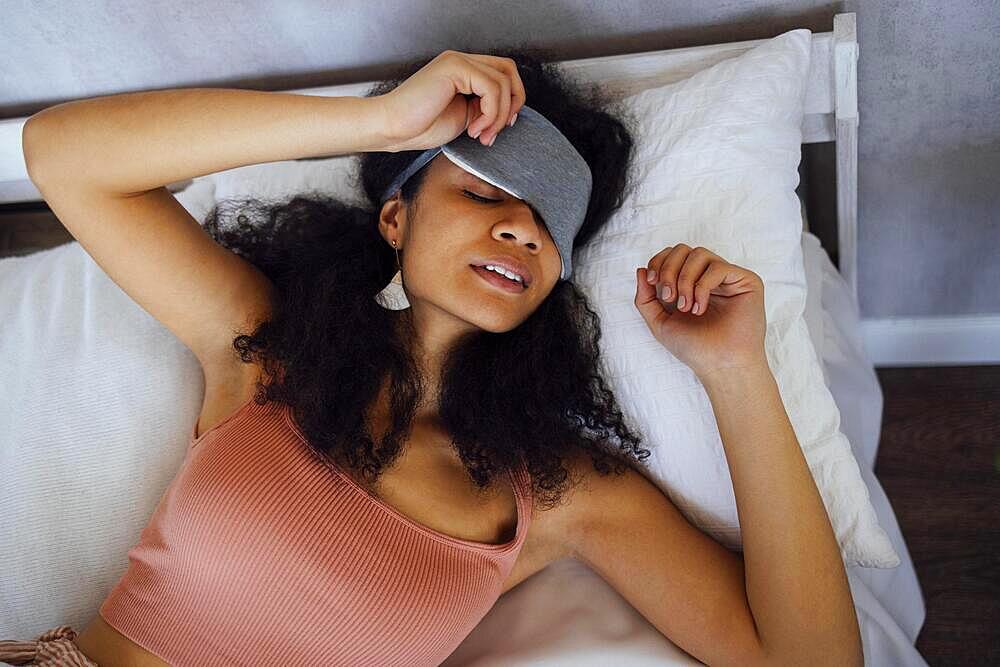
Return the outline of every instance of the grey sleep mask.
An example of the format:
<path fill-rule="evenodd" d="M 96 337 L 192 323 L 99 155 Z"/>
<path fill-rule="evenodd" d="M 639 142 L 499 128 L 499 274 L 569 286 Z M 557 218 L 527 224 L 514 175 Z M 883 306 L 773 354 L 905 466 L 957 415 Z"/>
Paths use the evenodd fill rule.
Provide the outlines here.
<path fill-rule="evenodd" d="M 402 172 L 397 176 L 382 196 L 380 204 L 391 198 L 410 177 L 441 152 L 456 165 L 529 204 L 543 220 L 558 250 L 562 265 L 560 278 L 567 281 L 572 274 L 571 256 L 574 238 L 584 222 L 592 187 L 592 175 L 588 164 L 568 140 L 550 121 L 527 105 L 523 105 L 513 127 L 503 128 L 492 146 L 485 146 L 464 131 L 447 144 L 424 151 Z"/>

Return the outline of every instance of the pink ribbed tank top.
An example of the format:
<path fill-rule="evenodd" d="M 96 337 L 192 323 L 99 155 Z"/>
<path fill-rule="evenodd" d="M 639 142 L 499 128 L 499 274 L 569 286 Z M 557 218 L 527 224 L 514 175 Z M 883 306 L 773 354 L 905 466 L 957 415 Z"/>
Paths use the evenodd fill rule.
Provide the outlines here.
<path fill-rule="evenodd" d="M 261 407 L 251 399 L 226 419 L 191 441 L 181 468 L 161 498 L 138 542 L 128 551 L 129 566 L 98 610 L 104 620 L 124 635 L 175 667 L 214 665 L 404 666 L 439 665 L 452 653 L 495 603 L 526 539 L 532 507 L 529 471 L 523 466 L 512 477 L 519 515 L 514 540 L 499 545 L 463 540 L 429 529 L 379 500 L 340 469 L 324 466 L 311 452 L 287 405 L 271 402 Z"/>

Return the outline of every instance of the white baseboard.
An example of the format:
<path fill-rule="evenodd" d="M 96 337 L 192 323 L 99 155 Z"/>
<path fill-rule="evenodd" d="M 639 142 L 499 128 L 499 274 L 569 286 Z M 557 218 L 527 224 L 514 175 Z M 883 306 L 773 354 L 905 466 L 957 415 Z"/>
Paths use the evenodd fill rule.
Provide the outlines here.
<path fill-rule="evenodd" d="M 991 365 L 1000 365 L 1000 315 L 914 318 L 861 319 L 861 330 L 865 348 L 875 367 L 910 366 Z"/>

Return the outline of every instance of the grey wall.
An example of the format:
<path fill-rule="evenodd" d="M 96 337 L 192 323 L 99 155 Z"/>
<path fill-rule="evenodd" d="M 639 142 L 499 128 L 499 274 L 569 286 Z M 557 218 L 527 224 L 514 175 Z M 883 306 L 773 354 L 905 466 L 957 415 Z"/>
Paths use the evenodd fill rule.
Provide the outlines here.
<path fill-rule="evenodd" d="M 1000 3 L 994 0 L 948 2 L 904 1 L 859 2 L 859 292 L 862 314 L 871 317 L 1000 313 L 1000 124 Z"/>
<path fill-rule="evenodd" d="M 859 292 L 863 317 L 928 316 L 1000 312 L 1000 263 L 993 258 L 1000 246 L 1000 5 L 996 0 L 945 2 L 887 0 L 754 2 L 746 0 L 676 1 L 485 2 L 474 0 L 425 0 L 410 2 L 211 2 L 176 0 L 172 3 L 24 1 L 4 2 L 0 42 L 0 117 L 20 117 L 65 100 L 137 90 L 191 86 L 229 86 L 273 90 L 381 79 L 394 63 L 451 49 L 474 52 L 523 42 L 548 48 L 564 59 L 765 38 L 799 27 L 830 32 L 834 13 L 857 12 L 859 44 Z M 812 227 L 835 255 L 831 228 L 833 193 L 825 176 L 832 170 L 830 145 L 819 145 L 803 152 Z"/>

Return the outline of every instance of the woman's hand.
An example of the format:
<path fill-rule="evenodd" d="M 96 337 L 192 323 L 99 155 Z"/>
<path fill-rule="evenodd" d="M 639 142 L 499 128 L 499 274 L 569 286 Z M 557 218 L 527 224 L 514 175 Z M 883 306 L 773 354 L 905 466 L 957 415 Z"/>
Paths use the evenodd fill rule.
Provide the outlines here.
<path fill-rule="evenodd" d="M 703 247 L 691 247 L 682 243 L 675 246 L 669 246 L 652 257 L 646 267 L 636 268 L 637 288 L 635 304 L 653 335 L 663 346 L 692 369 L 701 378 L 715 371 L 734 367 L 767 364 L 764 342 L 766 330 L 763 281 L 757 274 L 745 268 L 730 263 Z M 652 271 L 656 272 L 655 283 L 651 284 L 648 279 Z M 662 304 L 658 296 L 661 284 L 664 290 Z M 678 303 L 676 308 L 667 304 Z"/>
<path fill-rule="evenodd" d="M 390 92 L 373 98 L 381 103 L 387 140 L 391 143 L 389 151 L 422 150 L 443 145 L 451 141 L 466 129 L 484 145 L 489 145 L 504 127 L 509 125 L 514 114 L 525 104 L 526 94 L 514 61 L 509 58 L 445 50 Z"/>

